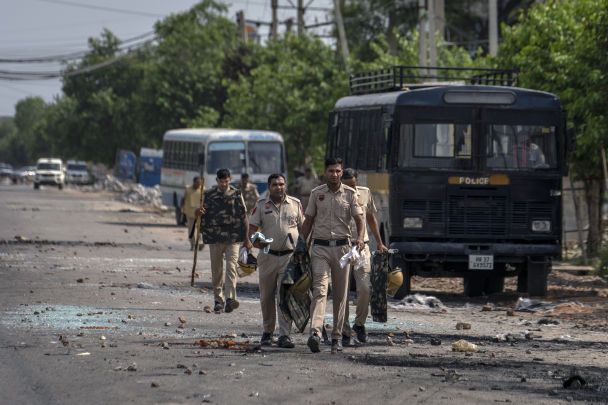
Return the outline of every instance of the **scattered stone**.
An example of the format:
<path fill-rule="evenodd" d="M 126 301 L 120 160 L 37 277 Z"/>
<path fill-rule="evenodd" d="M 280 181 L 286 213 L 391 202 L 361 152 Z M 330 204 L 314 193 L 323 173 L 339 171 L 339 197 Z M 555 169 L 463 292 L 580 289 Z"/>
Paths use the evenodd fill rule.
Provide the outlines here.
<path fill-rule="evenodd" d="M 181 316 L 179 316 L 178 319 L 181 324 L 185 324 L 186 322 L 186 321 L 185 317 Z"/>
<path fill-rule="evenodd" d="M 452 351 L 459 352 L 476 352 L 478 351 L 478 347 L 474 344 L 467 341 L 463 339 L 457 341 L 452 344 Z"/>
<path fill-rule="evenodd" d="M 137 288 L 144 289 L 153 289 L 156 288 L 152 285 L 148 283 L 144 282 L 140 282 L 138 283 L 137 284 Z"/>
<path fill-rule="evenodd" d="M 106 346 L 105 342 L 102 342 L 101 347 L 101 348 L 105 348 Z"/>
<path fill-rule="evenodd" d="M 137 371 L 137 365 L 136 363 L 132 363 L 127 369 L 127 371 Z"/>
<path fill-rule="evenodd" d="M 440 346 L 442 342 L 439 338 L 436 338 L 434 337 L 430 339 L 430 344 L 434 346 Z"/>
<path fill-rule="evenodd" d="M 458 322 L 456 325 L 456 330 L 467 330 L 471 329 L 471 324 L 469 323 L 462 322 Z"/>
<path fill-rule="evenodd" d="M 211 313 L 213 312 L 210 306 L 206 306 L 202 309 L 207 313 Z"/>
<path fill-rule="evenodd" d="M 230 362 L 229 367 L 233 367 L 237 364 L 234 363 L 231 363 Z"/>
<path fill-rule="evenodd" d="M 242 333 L 241 336 L 241 338 L 245 338 L 246 339 L 250 337 L 245 333 Z"/>
<path fill-rule="evenodd" d="M 83 278 L 79 278 L 75 281 L 78 283 L 83 283 L 84 281 L 84 279 Z"/>
<path fill-rule="evenodd" d="M 151 385 L 151 387 L 155 388 L 159 387 L 159 384 L 156 382 L 152 382 Z"/>
<path fill-rule="evenodd" d="M 418 389 L 421 393 L 422 392 L 426 391 L 426 388 L 422 386 L 419 386 Z"/>
<path fill-rule="evenodd" d="M 30 239 L 24 236 L 20 235 L 17 235 L 13 238 L 19 242 L 29 242 L 30 240 Z"/>
<path fill-rule="evenodd" d="M 259 392 L 253 392 L 249 394 L 249 397 L 257 397 L 255 398 L 259 397 Z"/>
<path fill-rule="evenodd" d="M 186 368 L 184 372 L 184 374 L 191 375 L 193 373 L 191 369 L 190 368 Z"/>
<path fill-rule="evenodd" d="M 175 330 L 175 333 L 179 334 L 183 334 L 184 333 L 183 329 L 178 328 L 178 329 Z"/>
<path fill-rule="evenodd" d="M 525 383 L 523 382 L 527 382 L 527 378 L 524 376 L 523 375 L 520 379 L 520 382 Z"/>
<path fill-rule="evenodd" d="M 199 373 L 197 374 L 201 375 L 205 375 L 208 373 L 204 370 L 199 370 Z"/>
<path fill-rule="evenodd" d="M 161 345 L 162 348 L 168 350 L 170 347 L 168 343 L 166 342 L 162 342 Z"/>
<path fill-rule="evenodd" d="M 540 325 L 558 325 L 560 324 L 559 320 L 555 319 L 547 318 L 540 318 L 537 323 Z"/>
<path fill-rule="evenodd" d="M 233 339 L 237 337 L 237 334 L 235 332 L 231 332 L 224 336 L 227 338 Z"/>
<path fill-rule="evenodd" d="M 513 309 L 509 309 L 506 311 L 506 315 L 509 316 L 515 316 L 514 310 Z"/>
<path fill-rule="evenodd" d="M 389 336 L 387 336 L 386 341 L 387 341 L 387 345 L 390 346 L 394 346 L 394 343 L 391 337 Z"/>
<path fill-rule="evenodd" d="M 567 389 L 579 389 L 587 385 L 587 381 L 580 376 L 581 375 L 575 374 L 567 378 L 563 383 L 563 387 Z"/>
<path fill-rule="evenodd" d="M 487 302 L 484 306 L 483 304 L 481 311 L 484 312 L 488 312 L 493 311 L 494 307 L 492 304 L 488 303 Z"/>
<path fill-rule="evenodd" d="M 181 369 L 185 369 L 188 367 L 185 365 L 181 364 L 177 364 L 176 368 Z"/>
<path fill-rule="evenodd" d="M 171 323 L 169 322 L 165 322 L 164 326 L 171 326 Z"/>
<path fill-rule="evenodd" d="M 105 341 L 106 339 L 106 338 L 103 334 L 101 337 L 100 335 L 100 340 Z"/>

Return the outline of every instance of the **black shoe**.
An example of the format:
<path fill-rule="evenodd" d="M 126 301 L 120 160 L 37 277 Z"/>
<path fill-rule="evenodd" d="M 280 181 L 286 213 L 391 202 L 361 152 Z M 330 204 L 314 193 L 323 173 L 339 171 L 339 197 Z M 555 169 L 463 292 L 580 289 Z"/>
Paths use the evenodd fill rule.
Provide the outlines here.
<path fill-rule="evenodd" d="M 342 346 L 350 346 L 351 344 L 351 337 L 345 334 L 343 334 L 342 337 Z"/>
<path fill-rule="evenodd" d="M 260 343 L 261 346 L 271 346 L 272 342 L 272 335 L 273 334 L 264 332 L 261 338 Z"/>
<path fill-rule="evenodd" d="M 289 336 L 283 335 L 284 336 L 280 336 L 278 340 L 278 346 L 281 348 L 294 348 L 295 346 L 293 342 L 291 340 Z"/>
<path fill-rule="evenodd" d="M 239 307 L 239 302 L 233 299 L 227 299 L 226 301 L 225 308 L 225 312 L 227 313 L 231 313 L 231 312 Z"/>
<path fill-rule="evenodd" d="M 217 314 L 221 313 L 223 310 L 223 305 L 219 302 L 216 301 L 214 305 L 214 312 Z"/>
<path fill-rule="evenodd" d="M 330 343 L 330 341 L 325 326 L 323 326 L 322 329 L 322 335 L 324 344 L 329 345 Z"/>
<path fill-rule="evenodd" d="M 307 345 L 308 346 L 312 353 L 316 353 L 320 352 L 320 339 L 316 332 L 308 338 Z"/>
<path fill-rule="evenodd" d="M 340 339 L 332 339 L 331 349 L 331 353 L 334 354 L 338 352 L 342 352 L 343 351 L 343 347 L 341 342 Z"/>
<path fill-rule="evenodd" d="M 357 338 L 361 343 L 366 343 L 367 339 L 367 337 L 366 330 L 364 325 L 355 325 L 357 324 L 353 325 L 352 330 L 356 332 Z"/>

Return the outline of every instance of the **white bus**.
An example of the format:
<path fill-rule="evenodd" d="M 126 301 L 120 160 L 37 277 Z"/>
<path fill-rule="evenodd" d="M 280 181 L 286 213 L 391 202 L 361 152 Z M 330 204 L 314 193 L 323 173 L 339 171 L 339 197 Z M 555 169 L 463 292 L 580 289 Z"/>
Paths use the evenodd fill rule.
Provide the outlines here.
<path fill-rule="evenodd" d="M 249 173 L 249 180 L 257 185 L 260 194 L 266 190 L 268 176 L 273 173 L 281 173 L 285 176 L 287 171 L 285 150 L 282 137 L 279 133 L 270 131 L 221 129 L 174 129 L 166 132 L 163 138 L 163 159 L 161 171 L 161 187 L 164 205 L 173 205 L 176 209 L 176 221 L 180 223 L 181 215 L 179 205 L 186 185 L 191 184 L 194 176 L 202 176 L 206 189 L 215 185 L 216 171 L 222 168 L 229 169 L 235 183 L 239 181 L 241 173 Z"/>

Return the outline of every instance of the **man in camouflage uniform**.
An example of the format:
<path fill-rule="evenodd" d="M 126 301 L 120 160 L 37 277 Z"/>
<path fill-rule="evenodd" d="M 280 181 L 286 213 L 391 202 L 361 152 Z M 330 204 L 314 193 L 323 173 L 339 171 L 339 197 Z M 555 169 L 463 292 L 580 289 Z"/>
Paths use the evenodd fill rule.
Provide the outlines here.
<path fill-rule="evenodd" d="M 257 187 L 255 184 L 249 182 L 249 174 L 245 173 L 241 175 L 241 181 L 238 187 L 244 199 L 247 209 L 247 213 L 250 214 L 255 206 L 260 196 L 258 192 Z"/>
<path fill-rule="evenodd" d="M 239 303 L 236 299 L 237 263 L 240 244 L 243 243 L 246 247 L 251 248 L 251 243 L 246 237 L 246 232 L 248 228 L 248 222 L 245 203 L 239 190 L 230 185 L 231 177 L 229 169 L 219 169 L 217 173 L 217 185 L 205 192 L 203 208 L 198 211 L 199 215 L 204 215 L 201 229 L 204 243 L 209 244 L 213 285 L 215 302 L 214 311 L 219 314 L 223 310 L 228 313 L 239 307 Z M 227 264 L 224 272 L 224 256 Z"/>
<path fill-rule="evenodd" d="M 249 236 L 258 230 L 268 238 L 274 239 L 269 248 L 268 253 L 260 252 L 257 259 L 259 279 L 260 299 L 263 321 L 263 333 L 260 343 L 264 346 L 270 346 L 275 328 L 277 315 L 276 302 L 286 268 L 294 252 L 304 218 L 302 207 L 299 200 L 286 194 L 286 184 L 285 177 L 281 174 L 271 174 L 268 179 L 269 196 L 258 201 L 250 217 Z M 279 311 L 279 335 L 278 346 L 282 348 L 293 348 L 294 345 L 290 337 L 292 322 L 291 318 L 287 318 L 283 311 Z"/>
<path fill-rule="evenodd" d="M 349 276 L 349 267 L 341 268 L 339 262 L 342 256 L 349 252 L 351 240 L 355 239 L 355 244 L 359 251 L 364 249 L 364 223 L 361 209 L 357 201 L 355 190 L 341 183 L 342 171 L 342 160 L 338 158 L 328 158 L 325 162 L 325 178 L 327 183 L 312 190 L 301 232 L 306 240 L 312 231 L 312 280 L 313 296 L 311 306 L 311 333 L 307 344 L 313 354 L 320 351 L 320 337 L 324 322 L 328 285 L 331 276 L 333 296 L 333 306 L 332 353 L 342 352 L 342 329 L 344 318 Z M 357 235 L 351 235 L 350 224 L 352 219 L 356 223 Z"/>
<path fill-rule="evenodd" d="M 356 313 L 355 321 L 351 331 L 349 320 L 349 310 L 348 297 L 346 304 L 344 322 L 342 331 L 343 335 L 342 340 L 343 345 L 350 345 L 352 331 L 356 332 L 357 338 L 360 342 L 365 343 L 367 338 L 365 327 L 365 323 L 369 310 L 369 306 L 371 294 L 371 255 L 369 247 L 369 236 L 366 227 L 364 230 L 364 238 L 365 248 L 360 252 L 365 258 L 365 266 L 352 269 L 356 285 L 357 298 Z M 346 185 L 356 190 L 358 203 L 363 212 L 363 216 L 367 223 L 376 241 L 378 251 L 384 253 L 388 251 L 387 247 L 383 243 L 381 239 L 377 221 L 375 215 L 377 211 L 371 192 L 369 188 L 357 185 L 357 173 L 354 169 L 348 168 L 343 171 L 342 182 Z M 351 223 L 351 234 L 357 231 L 353 220 Z"/>
<path fill-rule="evenodd" d="M 311 168 L 306 167 L 304 176 L 297 177 L 295 184 L 295 188 L 303 206 L 304 210 L 306 210 L 309 198 L 312 190 L 320 184 L 318 180 L 313 174 Z"/>

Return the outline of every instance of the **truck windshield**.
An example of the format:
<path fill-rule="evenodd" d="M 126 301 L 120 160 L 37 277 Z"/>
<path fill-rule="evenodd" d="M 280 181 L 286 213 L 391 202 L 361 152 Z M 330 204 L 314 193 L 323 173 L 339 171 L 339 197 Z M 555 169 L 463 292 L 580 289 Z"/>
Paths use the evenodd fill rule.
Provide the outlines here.
<path fill-rule="evenodd" d="M 282 147 L 280 143 L 276 142 L 249 142 L 248 147 L 248 153 L 249 163 L 252 173 L 257 174 L 264 174 L 281 173 L 283 172 L 282 157 Z"/>
<path fill-rule="evenodd" d="M 555 127 L 531 125 L 490 125 L 488 129 L 487 148 L 487 157 L 486 164 L 488 168 L 504 170 L 526 170 L 549 169 L 557 167 L 556 138 Z"/>
<path fill-rule="evenodd" d="M 234 142 L 216 142 L 210 143 L 208 149 L 207 172 L 210 174 L 215 174 L 217 170 L 225 168 L 229 170 L 232 175 L 242 173 L 245 163 L 245 146 L 244 142 Z"/>
<path fill-rule="evenodd" d="M 60 165 L 61 164 L 55 163 L 41 163 L 37 165 L 37 169 L 40 170 L 53 170 L 57 171 L 61 170 Z"/>
<path fill-rule="evenodd" d="M 67 166 L 67 170 L 72 171 L 87 171 L 87 166 L 82 164 L 68 164 Z"/>
<path fill-rule="evenodd" d="M 447 169 L 470 169 L 472 165 L 472 149 L 471 124 L 462 123 L 420 123 L 418 124 L 404 124 L 400 126 L 398 161 L 398 165 L 403 168 L 410 167 Z"/>

